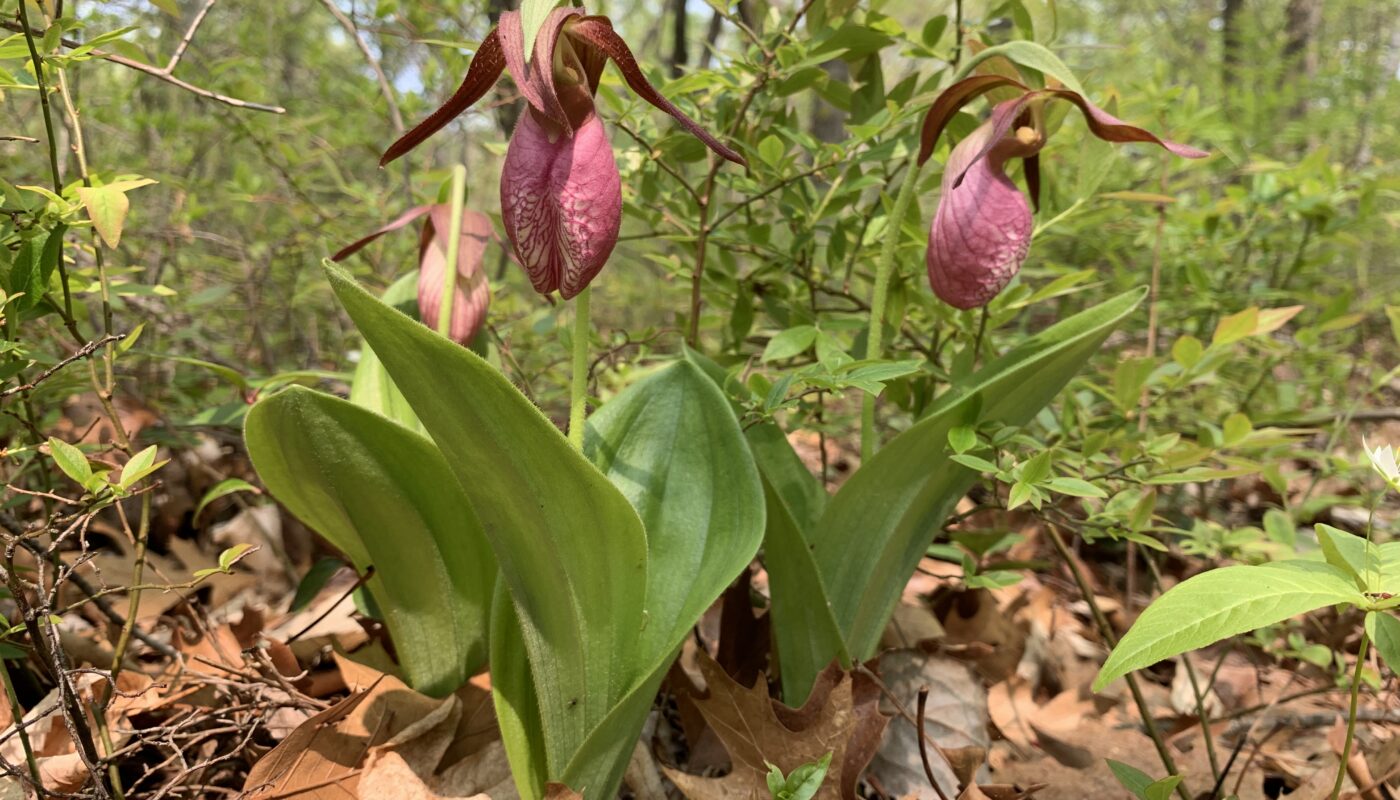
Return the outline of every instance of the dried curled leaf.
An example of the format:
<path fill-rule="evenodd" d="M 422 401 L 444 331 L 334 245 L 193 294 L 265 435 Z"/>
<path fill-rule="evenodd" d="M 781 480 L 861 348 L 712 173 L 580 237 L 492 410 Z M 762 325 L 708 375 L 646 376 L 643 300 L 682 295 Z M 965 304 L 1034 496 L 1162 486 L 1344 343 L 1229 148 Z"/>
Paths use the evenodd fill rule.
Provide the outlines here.
<path fill-rule="evenodd" d="M 763 680 L 746 689 L 732 679 L 703 650 L 699 655 L 699 665 L 710 695 L 696 704 L 702 715 L 723 743 L 733 762 L 730 774 L 719 778 L 706 778 L 663 767 L 668 777 L 692 800 L 710 800 L 769 796 L 767 777 L 770 763 L 786 774 L 806 764 L 818 762 L 830 752 L 832 766 L 813 800 L 854 799 L 857 778 L 875 753 L 890 717 L 879 713 L 879 691 L 873 682 L 860 673 L 846 673 L 834 664 L 820 675 L 805 705 L 794 710 L 772 699 Z"/>
<path fill-rule="evenodd" d="M 245 783 L 243 796 L 251 800 L 291 797 L 319 800 L 351 796 L 428 800 L 488 793 L 497 800 L 515 797 L 498 734 L 488 691 L 469 684 L 441 701 L 410 690 L 401 681 L 337 656 L 337 665 L 353 694 L 295 728 L 285 740 L 255 764 Z"/>

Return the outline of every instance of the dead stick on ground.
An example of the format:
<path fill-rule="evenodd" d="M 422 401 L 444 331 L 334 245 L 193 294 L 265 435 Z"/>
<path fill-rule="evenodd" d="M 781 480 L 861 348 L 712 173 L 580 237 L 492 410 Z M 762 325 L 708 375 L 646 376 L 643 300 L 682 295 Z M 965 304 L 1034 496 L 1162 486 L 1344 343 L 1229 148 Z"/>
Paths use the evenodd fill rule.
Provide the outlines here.
<path fill-rule="evenodd" d="M 358 577 L 357 581 L 334 603 L 298 632 L 287 639 L 285 643 L 289 645 L 307 633 L 328 616 L 336 608 L 367 582 L 375 574 L 375 568 L 371 565 L 366 568 L 365 573 Z"/>
<path fill-rule="evenodd" d="M 922 686 L 919 691 L 917 702 L 917 732 L 919 744 L 919 752 L 924 772 L 929 783 L 943 800 L 948 800 L 936 781 L 927 752 L 925 728 L 925 722 L 926 704 L 930 689 L 926 686 Z"/>
<path fill-rule="evenodd" d="M 913 717 L 900 699 L 892 692 L 878 675 L 863 664 L 858 661 L 852 670 L 860 672 L 873 681 L 882 694 L 894 705 L 899 715 L 915 727 L 920 739 L 922 751 L 925 742 L 932 745 L 944 760 L 950 771 L 955 773 L 950 763 L 940 747 L 925 736 L 921 722 Z M 932 787 L 942 800 L 949 800 L 935 782 Z"/>

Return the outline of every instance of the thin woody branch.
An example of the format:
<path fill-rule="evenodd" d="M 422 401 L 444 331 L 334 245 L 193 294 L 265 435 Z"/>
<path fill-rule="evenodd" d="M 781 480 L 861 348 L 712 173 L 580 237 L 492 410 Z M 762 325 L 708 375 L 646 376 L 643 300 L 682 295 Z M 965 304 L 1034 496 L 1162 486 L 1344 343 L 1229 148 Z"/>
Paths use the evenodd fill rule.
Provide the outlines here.
<path fill-rule="evenodd" d="M 166 68 L 158 67 L 98 49 L 88 51 L 90 55 L 154 77 L 200 97 L 238 108 L 277 114 L 286 113 L 285 107 L 252 102 L 225 95 L 194 85 L 175 76 Z M 26 32 L 25 27 L 17 22 L 2 21 L 0 28 L 20 33 Z M 60 45 L 70 49 L 80 47 L 83 43 L 67 38 L 60 38 Z M 208 10 L 206 5 L 185 35 L 192 37 L 197 24 Z M 183 56 L 183 48 L 177 48 L 177 57 L 173 57 L 171 67 L 179 61 L 178 56 Z M 30 30 L 31 35 L 41 36 L 43 32 Z"/>
<path fill-rule="evenodd" d="M 333 0 L 321 0 L 322 3 L 355 43 L 374 75 L 381 93 L 388 107 L 391 122 L 397 135 L 405 132 L 405 125 L 392 87 L 378 59 L 368 45 L 355 22 L 338 7 Z"/>
<path fill-rule="evenodd" d="M 99 349 L 107 344 L 119 341 L 126 338 L 126 334 L 110 334 L 85 344 L 77 351 L 42 372 L 33 381 L 0 392 L 0 398 L 5 398 L 22 392 L 29 391 L 67 366 L 75 362 L 91 356 Z"/>
<path fill-rule="evenodd" d="M 169 61 L 163 71 L 171 75 L 191 43 L 196 32 L 205 19 L 208 13 L 217 0 L 208 0 L 197 13 L 179 42 Z"/>

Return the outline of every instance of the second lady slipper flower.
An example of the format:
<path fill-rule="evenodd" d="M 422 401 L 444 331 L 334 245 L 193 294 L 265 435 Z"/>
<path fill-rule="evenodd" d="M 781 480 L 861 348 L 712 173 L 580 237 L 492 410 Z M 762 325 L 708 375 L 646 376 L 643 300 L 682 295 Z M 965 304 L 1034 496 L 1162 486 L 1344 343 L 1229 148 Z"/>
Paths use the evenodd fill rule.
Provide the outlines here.
<path fill-rule="evenodd" d="M 582 291 L 603 268 L 618 238 L 622 209 L 620 177 L 604 126 L 596 114 L 593 100 L 604 65 L 611 58 L 634 93 L 673 117 L 723 158 L 743 165 L 745 159 L 713 137 L 660 94 L 645 78 L 632 54 L 607 17 L 586 15 L 581 9 L 563 8 L 553 10 L 539 29 L 531 57 L 527 59 L 519 11 L 503 13 L 474 56 L 462 85 L 446 104 L 391 146 L 380 160 L 382 166 L 412 149 L 483 97 L 507 67 L 529 104 L 511 137 L 501 178 L 502 223 L 535 289 L 543 295 L 557 290 L 567 300 Z"/>
<path fill-rule="evenodd" d="M 427 216 L 420 233 L 417 299 L 420 321 L 435 331 L 438 327 L 447 268 L 448 244 L 451 234 L 451 206 L 447 204 L 416 206 L 388 224 L 337 252 L 331 260 L 339 261 L 353 254 L 386 233 L 403 228 L 416 219 Z M 465 210 L 462 215 L 457 256 L 455 288 L 448 331 L 449 338 L 465 346 L 473 340 L 485 322 L 490 299 L 489 284 L 482 268 L 485 252 L 490 241 L 495 238 L 490 219 L 480 212 Z"/>
<path fill-rule="evenodd" d="M 944 168 L 939 203 L 929 234 L 926 262 L 931 288 L 940 299 L 961 310 L 985 306 L 1013 279 L 1028 251 L 1033 228 L 1031 205 L 1006 174 L 1003 167 L 1012 158 L 1023 158 L 1027 185 L 1033 200 L 1038 206 L 1039 181 L 1038 154 L 1045 144 L 1044 105 L 1055 98 L 1069 101 L 1081 110 L 1091 133 L 1108 142 L 1151 142 L 1187 159 L 1206 157 L 1207 152 L 1163 139 L 1108 114 L 1078 93 L 1064 88 L 1032 89 L 1011 78 L 999 75 L 981 75 L 965 79 L 948 88 L 937 98 L 924 120 L 919 165 L 928 160 L 941 133 L 957 111 L 973 99 L 996 88 L 1009 86 L 1022 90 L 1021 96 L 997 104 L 988 120 L 954 147 Z"/>

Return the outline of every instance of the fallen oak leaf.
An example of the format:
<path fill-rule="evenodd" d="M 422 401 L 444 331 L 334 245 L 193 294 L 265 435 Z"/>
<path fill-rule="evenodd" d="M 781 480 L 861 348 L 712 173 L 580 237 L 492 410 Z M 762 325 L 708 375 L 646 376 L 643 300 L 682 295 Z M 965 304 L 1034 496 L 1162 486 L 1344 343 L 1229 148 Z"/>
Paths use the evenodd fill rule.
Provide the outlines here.
<path fill-rule="evenodd" d="M 457 736 L 464 712 L 464 705 L 460 697 L 453 695 L 445 699 L 429 714 L 414 722 L 383 744 L 371 748 L 366 756 L 358 790 L 359 796 L 379 800 L 446 800 L 450 798 L 488 797 L 492 800 L 511 800 L 519 796 L 513 784 L 503 744 L 497 740 L 457 761 L 444 765 L 445 759 Z"/>
<path fill-rule="evenodd" d="M 975 784 L 975 775 L 985 761 L 987 754 L 987 748 L 975 746 L 940 749 L 961 785 L 969 788 Z"/>
<path fill-rule="evenodd" d="M 853 800 L 857 777 L 874 754 L 889 718 L 878 711 L 878 691 L 858 674 L 846 673 L 834 664 L 820 675 L 805 705 L 795 710 L 772 700 L 762 679 L 747 688 L 732 680 L 708 654 L 700 650 L 696 659 L 708 688 L 708 696 L 696 703 L 702 715 L 723 743 L 732 760 L 732 771 L 720 778 L 706 778 L 663 766 L 666 776 L 691 800 L 766 797 L 769 793 L 767 778 L 771 765 L 788 774 L 802 766 L 820 761 L 829 754 L 836 768 L 829 770 L 812 800 Z"/>
<path fill-rule="evenodd" d="M 493 758 L 480 754 L 498 739 L 489 693 L 470 683 L 442 701 L 413 691 L 395 677 L 382 674 L 337 655 L 336 661 L 352 694 L 329 709 L 305 721 L 253 766 L 243 787 L 246 800 L 266 800 L 294 796 L 301 800 L 339 800 L 360 797 L 387 798 L 401 796 L 362 791 L 362 781 L 374 775 L 369 768 L 377 763 L 381 772 L 376 779 L 382 785 L 386 769 L 401 777 L 401 766 L 416 777 L 424 792 L 466 780 L 453 769 L 465 772 L 474 760 L 485 762 Z M 473 796 L 481 792 L 473 791 L 466 795 L 403 794 L 405 798 Z M 501 792 L 494 800 L 504 800 L 515 795 Z M 414 789 L 416 784 L 401 783 L 399 788 Z M 433 772 L 448 765 L 441 776 Z"/>

